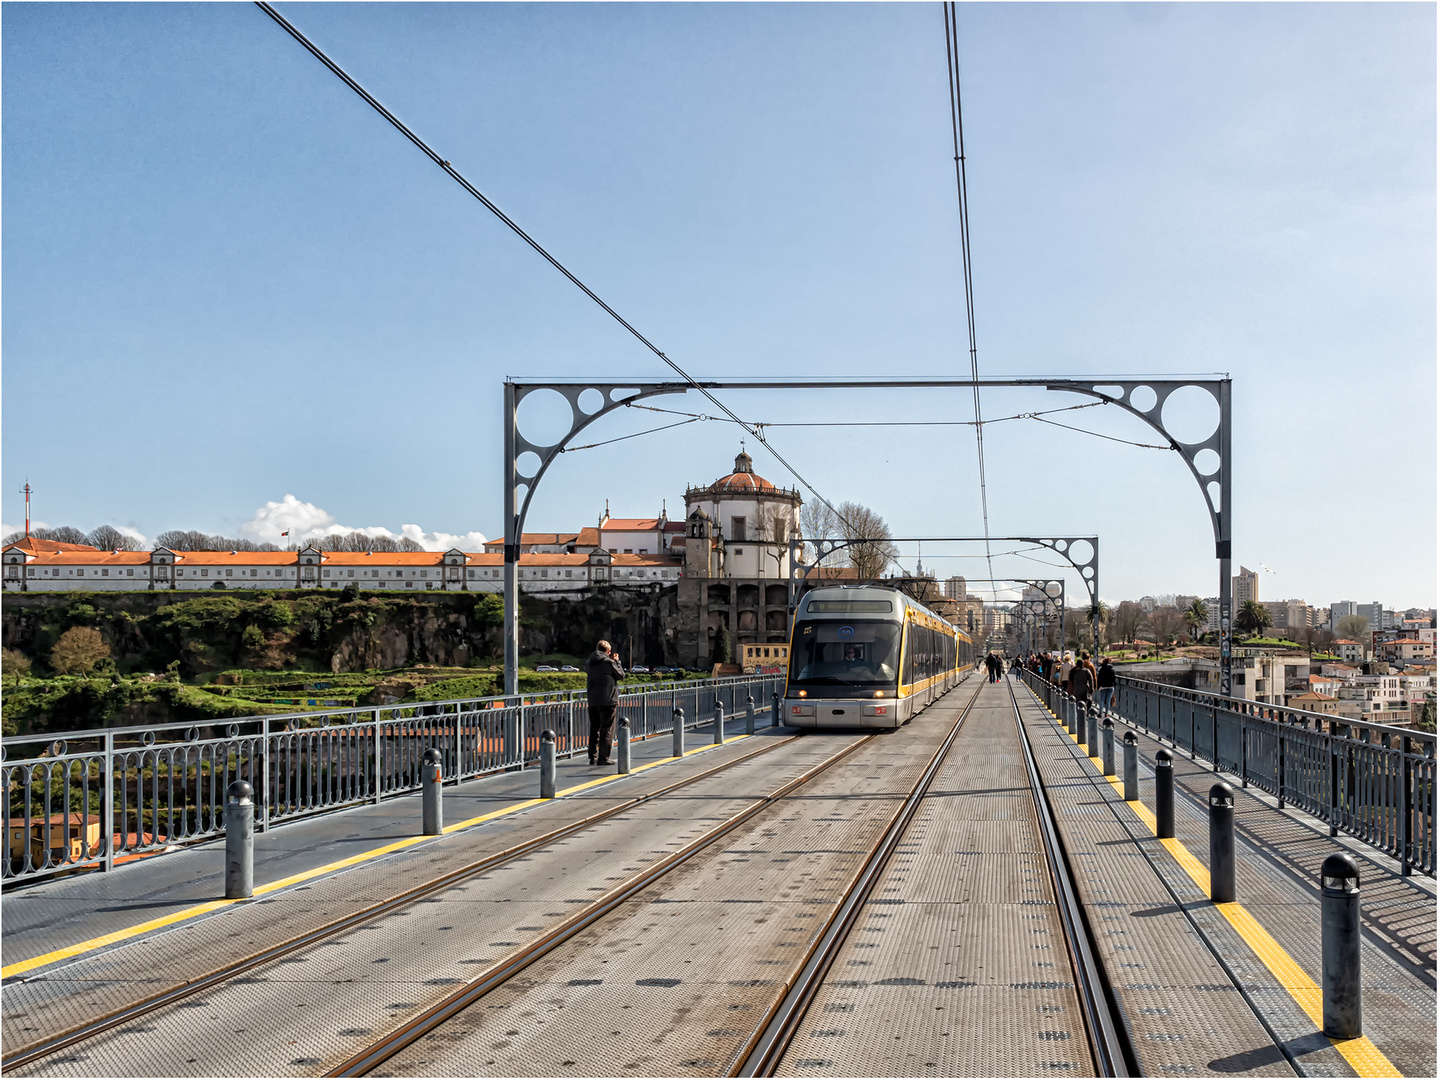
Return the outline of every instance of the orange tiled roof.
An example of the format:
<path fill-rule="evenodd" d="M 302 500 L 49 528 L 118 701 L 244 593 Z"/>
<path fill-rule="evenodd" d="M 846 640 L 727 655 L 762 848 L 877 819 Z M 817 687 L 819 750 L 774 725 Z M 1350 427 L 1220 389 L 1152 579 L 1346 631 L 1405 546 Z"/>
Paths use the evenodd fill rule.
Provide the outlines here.
<path fill-rule="evenodd" d="M 521 545 L 563 545 L 575 542 L 578 534 L 572 533 L 522 533 L 520 541 Z M 498 550 L 502 551 L 504 543 L 503 538 L 486 541 L 484 545 L 486 550 Z"/>
<path fill-rule="evenodd" d="M 36 556 L 29 565 L 35 566 L 67 566 L 148 565 L 151 557 L 150 552 L 105 552 L 92 548 L 86 551 L 63 551 L 49 552 Z"/>
<path fill-rule="evenodd" d="M 1334 701 L 1339 700 L 1333 696 L 1320 694 L 1316 692 L 1310 692 L 1288 698 L 1290 703 L 1302 701 Z"/>
<path fill-rule="evenodd" d="M 93 552 L 101 550 L 90 545 L 66 543 L 30 536 L 7 546 L 4 550 L 15 548 L 27 551 L 32 554 L 67 552 Z"/>
<path fill-rule="evenodd" d="M 595 527 L 586 527 L 581 529 L 576 540 L 577 545 L 593 547 L 598 547 L 601 543 L 599 530 Z"/>
<path fill-rule="evenodd" d="M 602 530 L 645 531 L 655 531 L 659 529 L 659 519 L 655 518 L 649 519 L 622 519 L 610 518 L 605 520 L 602 526 Z"/>

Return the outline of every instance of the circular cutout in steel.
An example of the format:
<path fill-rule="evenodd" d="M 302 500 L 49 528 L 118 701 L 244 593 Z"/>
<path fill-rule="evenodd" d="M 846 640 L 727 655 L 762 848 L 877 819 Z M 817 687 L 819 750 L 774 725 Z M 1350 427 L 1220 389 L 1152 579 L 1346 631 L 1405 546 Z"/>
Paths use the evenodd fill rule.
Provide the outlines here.
<path fill-rule="evenodd" d="M 155 745 L 157 738 L 156 733 L 147 730 L 141 737 L 141 742 L 143 746 L 149 747 Z"/>
<path fill-rule="evenodd" d="M 570 432 L 574 424 L 574 411 L 568 400 L 557 391 L 545 388 L 530 392 L 517 405 L 516 422 L 520 434 L 532 444 L 541 447 L 550 447 L 559 444 Z"/>
<path fill-rule="evenodd" d="M 1071 544 L 1068 553 L 1070 560 L 1075 564 L 1081 566 L 1092 563 L 1094 559 L 1094 549 L 1092 543 L 1085 539 L 1078 539 Z"/>
<path fill-rule="evenodd" d="M 528 480 L 532 480 L 538 472 L 542 463 L 540 457 L 532 451 L 526 451 L 518 455 L 515 464 L 516 472 L 519 477 Z"/>
<path fill-rule="evenodd" d="M 1214 395 L 1203 387 L 1190 385 L 1178 388 L 1167 396 L 1161 411 L 1161 420 L 1165 431 L 1178 442 L 1186 444 L 1200 443 L 1211 437 L 1218 428 L 1220 421 L 1219 405 Z"/>
<path fill-rule="evenodd" d="M 1142 384 L 1131 389 L 1128 400 L 1129 405 L 1140 412 L 1147 413 L 1154 409 L 1158 399 L 1153 388 Z"/>
<path fill-rule="evenodd" d="M 201 735 L 200 728 L 196 726 L 192 726 L 186 730 L 186 741 L 191 742 L 199 741 Z"/>
<path fill-rule="evenodd" d="M 67 751 L 67 744 L 65 740 L 59 739 L 52 741 L 50 748 L 52 756 L 57 757 L 65 755 Z"/>
<path fill-rule="evenodd" d="M 605 401 L 603 392 L 595 388 L 585 389 L 579 396 L 577 402 L 579 409 L 587 415 L 593 416 L 603 408 Z"/>
<path fill-rule="evenodd" d="M 1204 449 L 1194 455 L 1193 466 L 1202 477 L 1208 477 L 1217 475 L 1221 464 L 1221 460 L 1217 452 L 1211 449 Z"/>
<path fill-rule="evenodd" d="M 1211 481 L 1206 485 L 1205 489 L 1211 501 L 1211 505 L 1215 512 L 1218 512 L 1220 507 L 1221 491 L 1219 482 Z"/>
<path fill-rule="evenodd" d="M 1086 578 L 1093 578 L 1094 574 L 1094 570 L 1092 566 L 1085 565 L 1081 571 L 1082 575 Z"/>
<path fill-rule="evenodd" d="M 226 729 L 227 737 L 233 739 L 238 737 L 239 733 L 239 725 L 235 724 L 229 724 Z"/>

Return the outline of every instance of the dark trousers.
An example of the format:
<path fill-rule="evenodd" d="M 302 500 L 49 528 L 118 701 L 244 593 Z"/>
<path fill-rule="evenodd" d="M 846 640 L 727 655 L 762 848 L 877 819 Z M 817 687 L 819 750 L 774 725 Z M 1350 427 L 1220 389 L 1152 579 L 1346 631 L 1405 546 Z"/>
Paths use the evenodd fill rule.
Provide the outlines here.
<path fill-rule="evenodd" d="M 612 739 L 612 732 L 617 706 L 613 705 L 590 705 L 589 710 L 590 726 L 589 749 L 589 759 L 593 762 L 608 763 L 611 755 Z"/>

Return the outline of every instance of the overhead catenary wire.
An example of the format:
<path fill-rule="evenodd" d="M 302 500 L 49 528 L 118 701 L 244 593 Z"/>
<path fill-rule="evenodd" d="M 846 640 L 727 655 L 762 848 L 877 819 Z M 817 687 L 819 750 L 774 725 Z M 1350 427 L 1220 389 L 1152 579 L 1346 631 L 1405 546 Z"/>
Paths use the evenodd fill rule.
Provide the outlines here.
<path fill-rule="evenodd" d="M 983 425 L 977 355 L 977 346 L 972 265 L 962 118 L 962 103 L 958 65 L 957 14 L 953 1 L 944 4 L 945 30 L 955 171 L 959 210 L 960 236 L 971 376 L 975 383 L 973 391 L 974 425 L 977 453 L 983 529 L 987 554 L 990 546 L 983 436 Z M 992 561 L 989 570 L 993 577 Z"/>
<path fill-rule="evenodd" d="M 443 158 L 265 0 L 256 0 L 256 5 L 407 139 L 545 260 L 668 366 L 693 389 L 698 391 L 733 421 L 753 435 L 796 480 L 849 528 L 851 524 L 768 442 L 762 431 L 749 426 L 701 384 L 602 299 L 493 202 L 472 184 L 447 160 Z"/>

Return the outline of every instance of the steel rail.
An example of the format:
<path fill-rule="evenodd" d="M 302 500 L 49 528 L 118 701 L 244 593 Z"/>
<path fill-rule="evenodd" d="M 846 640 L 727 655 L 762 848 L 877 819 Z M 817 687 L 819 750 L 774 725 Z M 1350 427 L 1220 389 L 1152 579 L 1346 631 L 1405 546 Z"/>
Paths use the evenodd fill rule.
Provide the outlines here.
<path fill-rule="evenodd" d="M 26 1065 L 166 1006 L 171 1006 L 254 969 L 342 934 L 374 919 L 398 911 L 468 879 L 578 833 L 641 804 L 662 797 L 801 738 L 792 735 L 645 794 L 629 798 L 619 804 L 456 869 L 424 883 L 173 988 L 144 999 L 22 1049 L 0 1059 L 0 1070 L 6 1071 Z M 53 976 L 54 968 L 29 976 L 5 981 L 5 985 Z"/>
<path fill-rule="evenodd" d="M 1117 998 L 1095 953 L 1092 932 L 1074 888 L 1075 874 L 1057 830 L 1049 797 L 1040 778 L 1011 679 L 1005 679 L 1029 778 L 1044 850 L 1054 886 L 1058 912 L 1072 966 L 1090 1047 L 1099 1077 L 1129 1077 L 1142 1075 Z"/>
<path fill-rule="evenodd" d="M 498 966 L 443 999 L 374 1044 L 323 1074 L 330 1077 L 362 1076 L 439 1027 L 601 919 L 633 897 L 775 803 L 822 774 L 876 737 L 873 733 L 855 741 L 736 814 L 593 903 Z"/>
<path fill-rule="evenodd" d="M 1217 946 L 1210 940 L 1194 917 L 1192 902 L 1181 898 L 1165 874 L 1161 872 L 1150 844 L 1136 842 L 1136 845 L 1177 910 L 1183 914 L 1191 929 L 1220 967 L 1252 1013 L 1298 1076 L 1306 1075 L 1304 1069 L 1285 1039 L 1281 1038 Z M 1105 797 L 1105 802 L 1117 822 L 1132 836 L 1132 831 L 1111 800 Z M 1063 740 L 1072 758 L 1077 762 L 1081 756 L 1074 741 L 1067 737 Z M 1036 702 L 1043 707 L 1043 703 L 1031 688 L 1025 685 Z M 1091 776 L 1091 783 L 1100 794 L 1105 794 Z"/>
<path fill-rule="evenodd" d="M 978 687 L 874 848 L 847 894 L 812 947 L 789 990 L 769 1011 L 728 1075 L 743 1077 L 773 1075 L 801 1026 L 815 996 L 843 946 L 898 843 L 903 838 L 985 683 Z"/>

